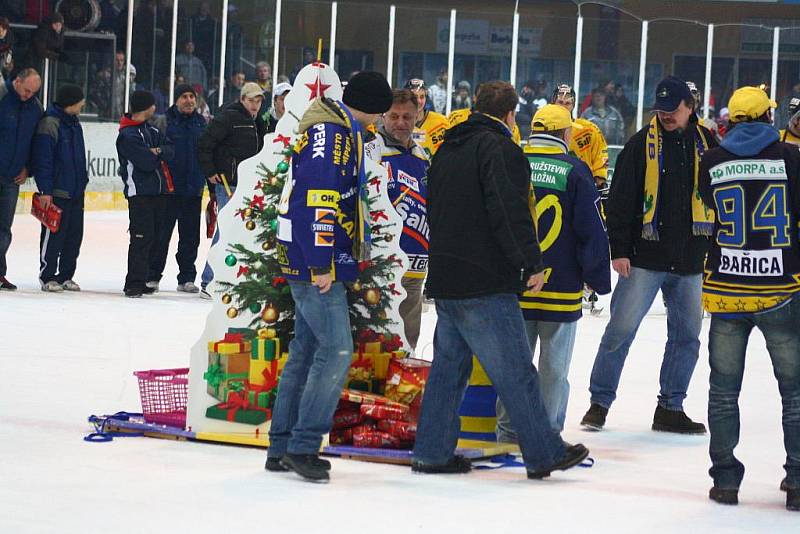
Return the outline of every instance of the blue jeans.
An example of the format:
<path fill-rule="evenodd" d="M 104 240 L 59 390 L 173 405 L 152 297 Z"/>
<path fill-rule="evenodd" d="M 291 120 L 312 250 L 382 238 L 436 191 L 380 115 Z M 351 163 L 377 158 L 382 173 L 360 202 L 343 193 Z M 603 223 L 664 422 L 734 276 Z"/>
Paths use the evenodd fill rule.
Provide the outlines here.
<path fill-rule="evenodd" d="M 4 277 L 7 273 L 6 254 L 10 246 L 12 239 L 11 227 L 13 223 L 17 201 L 19 194 L 19 186 L 12 182 L 10 183 L 0 181 L 0 277 Z"/>
<path fill-rule="evenodd" d="M 709 338 L 710 376 L 710 386 L 708 410 L 710 434 L 710 456 L 713 464 L 709 472 L 716 487 L 727 489 L 738 489 L 744 474 L 744 465 L 732 454 L 739 441 L 740 422 L 738 399 L 742 383 L 748 339 L 753 328 L 758 328 L 764 336 L 781 396 L 783 408 L 782 419 L 785 447 L 787 455 L 785 467 L 789 488 L 800 488 L 800 327 L 800 296 L 796 296 L 790 302 L 775 310 L 758 314 L 748 314 L 735 318 L 723 318 L 716 315 L 712 316 Z"/>
<path fill-rule="evenodd" d="M 568 380 L 569 369 L 575 341 L 578 321 L 564 323 L 530 320 L 525 322 L 528 341 L 531 347 L 531 355 L 535 353 L 537 342 L 541 340 L 538 370 L 541 382 L 541 394 L 551 427 L 557 434 L 563 430 L 568 402 L 570 387 Z M 497 417 L 496 433 L 499 442 L 517 443 L 517 436 L 511 425 L 510 418 L 502 402 L 498 400 L 496 405 Z"/>
<path fill-rule="evenodd" d="M 680 275 L 632 267 L 628 278 L 620 277 L 613 293 L 610 308 L 610 320 L 603 335 L 593 367 L 590 382 L 591 402 L 609 408 L 614 401 L 624 363 L 641 322 L 650 308 L 660 288 L 663 294 L 667 308 L 667 339 L 660 374 L 660 392 L 657 405 L 670 410 L 681 410 L 698 357 L 700 344 L 699 337 L 702 324 L 702 280 L 700 274 Z"/>
<path fill-rule="evenodd" d="M 270 431 L 270 444 L 268 453 L 270 457 L 282 457 L 285 453 L 298 454 L 318 454 L 323 436 L 330 432 L 335 412 L 353 355 L 353 348 L 346 289 L 342 283 L 336 281 L 327 293 L 322 294 L 312 283 L 289 281 L 295 305 L 295 336 L 289 345 L 289 357 L 281 376 Z"/>
<path fill-rule="evenodd" d="M 551 429 L 540 393 L 538 374 L 531 361 L 531 350 L 526 337 L 524 320 L 515 294 L 499 294 L 476 298 L 454 300 L 436 299 L 437 319 L 434 340 L 434 358 L 423 398 L 414 455 L 415 460 L 423 464 L 439 465 L 447 463 L 452 457 L 457 444 L 460 427 L 459 408 L 462 401 L 472 366 L 472 354 L 476 355 L 504 403 L 514 428 L 517 432 L 521 451 L 528 470 L 537 470 L 552 466 L 565 456 L 565 444 L 558 434 Z"/>
<path fill-rule="evenodd" d="M 215 193 L 218 213 L 220 213 L 230 199 L 223 185 L 221 184 L 215 184 Z M 213 271 L 207 260 L 201 276 L 201 285 L 204 290 L 213 279 Z M 212 248 L 219 240 L 219 226 L 217 225 L 212 241 Z M 231 186 L 231 196 L 235 192 L 236 188 Z"/>

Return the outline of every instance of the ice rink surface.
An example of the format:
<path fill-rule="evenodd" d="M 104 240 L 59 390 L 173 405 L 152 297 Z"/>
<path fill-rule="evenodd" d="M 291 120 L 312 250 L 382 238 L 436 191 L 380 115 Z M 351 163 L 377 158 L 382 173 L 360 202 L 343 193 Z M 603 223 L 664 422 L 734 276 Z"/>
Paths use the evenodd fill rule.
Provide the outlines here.
<path fill-rule="evenodd" d="M 742 396 L 742 440 L 737 452 L 747 469 L 738 507 L 724 507 L 708 501 L 708 438 L 666 435 L 650 431 L 658 387 L 658 374 L 667 327 L 660 299 L 642 325 L 623 374 L 619 394 L 603 433 L 584 433 L 577 424 L 588 405 L 588 379 L 595 352 L 608 317 L 585 317 L 580 323 L 570 376 L 572 389 L 564 439 L 587 444 L 597 464 L 592 469 L 574 469 L 541 482 L 527 481 L 521 468 L 509 468 L 452 476 L 412 475 L 409 468 L 333 459 L 332 483 L 324 487 L 303 482 L 291 475 L 264 472 L 265 452 L 260 449 L 137 438 L 116 439 L 110 443 L 86 443 L 81 438 L 90 431 L 87 415 L 140 410 L 134 370 L 185 366 L 211 306 L 207 301 L 175 292 L 174 241 L 160 294 L 136 300 L 122 297 L 127 247 L 126 212 L 89 212 L 76 280 L 84 288 L 81 294 L 44 294 L 37 287 L 39 224 L 28 214 L 17 215 L 9 257 L 9 279 L 21 286 L 17 293 L 0 292 L 0 364 L 4 372 L 0 394 L 0 533 L 175 532 L 379 533 L 384 532 L 503 532 L 745 532 L 800 533 L 800 514 L 785 511 L 785 496 L 778 490 L 784 459 L 780 421 L 780 400 L 762 336 L 753 334 Z M 706 318 L 700 358 L 686 405 L 688 415 L 706 422 L 708 371 Z M 431 310 L 423 318 L 422 352 L 430 357 L 435 315 Z M 204 239 L 197 270 L 202 266 L 208 241 Z"/>

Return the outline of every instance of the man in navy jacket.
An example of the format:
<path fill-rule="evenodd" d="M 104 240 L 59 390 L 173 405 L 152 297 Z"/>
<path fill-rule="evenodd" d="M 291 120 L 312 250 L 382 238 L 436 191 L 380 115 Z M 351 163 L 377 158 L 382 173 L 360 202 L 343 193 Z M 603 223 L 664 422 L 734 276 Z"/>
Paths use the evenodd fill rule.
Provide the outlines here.
<path fill-rule="evenodd" d="M 11 227 L 13 222 L 20 185 L 30 176 L 28 167 L 31 145 L 42 111 L 40 102 L 35 95 L 40 90 L 41 78 L 35 69 L 23 69 L 15 79 L 0 84 L 0 290 L 15 290 L 17 287 L 6 279 L 7 270 L 6 253 L 12 240 Z"/>
<path fill-rule="evenodd" d="M 174 184 L 165 164 L 174 154 L 173 144 L 154 126 L 148 123 L 155 112 L 155 100 L 152 94 L 146 91 L 135 91 L 130 100 L 130 112 L 122 116 L 116 144 L 125 194 L 129 205 L 129 223 L 130 243 L 128 253 L 128 271 L 124 288 L 125 295 L 134 298 L 153 293 L 155 289 L 146 286 L 152 248 L 162 222 L 166 204 L 166 194 L 174 192 Z"/>
<path fill-rule="evenodd" d="M 192 293 L 198 293 L 199 289 L 194 283 L 197 273 L 195 265 L 200 239 L 201 204 L 205 178 L 197 156 L 197 142 L 207 123 L 197 110 L 196 94 L 191 85 L 183 84 L 177 87 L 175 93 L 177 97 L 175 104 L 168 109 L 165 115 L 159 117 L 155 122 L 158 129 L 165 134 L 170 141 L 174 143 L 175 155 L 168 163 L 173 177 L 175 190 L 173 195 L 167 197 L 163 223 L 161 226 L 152 252 L 147 285 L 157 290 L 166 263 L 170 241 L 177 221 L 179 238 L 176 258 L 179 268 L 177 291 Z"/>
<path fill-rule="evenodd" d="M 33 144 L 32 159 L 33 170 L 43 205 L 55 204 L 63 211 L 59 230 L 55 234 L 42 224 L 40 243 L 40 282 L 42 290 L 52 292 L 79 291 L 80 287 L 73 280 L 83 235 L 84 221 L 84 195 L 88 179 L 83 132 L 78 117 L 85 103 L 84 93 L 80 87 L 68 84 L 60 87 L 56 99 L 39 123 Z"/>

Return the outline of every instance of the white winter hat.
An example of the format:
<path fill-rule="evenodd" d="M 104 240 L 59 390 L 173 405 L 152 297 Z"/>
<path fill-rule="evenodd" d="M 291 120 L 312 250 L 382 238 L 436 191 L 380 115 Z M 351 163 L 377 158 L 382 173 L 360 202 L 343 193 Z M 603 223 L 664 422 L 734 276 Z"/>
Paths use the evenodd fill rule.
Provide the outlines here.
<path fill-rule="evenodd" d="M 292 85 L 286 82 L 281 82 L 276 85 L 274 92 L 273 91 L 274 96 L 279 96 L 284 95 L 292 90 Z"/>

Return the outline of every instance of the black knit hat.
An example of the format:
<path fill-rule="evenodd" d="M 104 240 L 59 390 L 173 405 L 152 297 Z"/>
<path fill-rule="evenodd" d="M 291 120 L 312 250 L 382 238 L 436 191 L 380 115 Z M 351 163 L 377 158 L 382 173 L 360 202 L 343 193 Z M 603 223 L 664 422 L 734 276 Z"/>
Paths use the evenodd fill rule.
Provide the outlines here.
<path fill-rule="evenodd" d="M 66 84 L 59 87 L 54 103 L 63 109 L 71 106 L 85 99 L 82 89 L 78 85 Z"/>
<path fill-rule="evenodd" d="M 136 90 L 132 95 L 130 99 L 130 111 L 132 114 L 144 111 L 155 105 L 155 99 L 151 92 L 140 90 Z"/>
<path fill-rule="evenodd" d="M 176 99 L 182 95 L 186 93 L 190 93 L 196 97 L 196 92 L 193 86 L 189 84 L 180 84 L 175 87 L 174 95 Z"/>
<path fill-rule="evenodd" d="M 374 114 L 384 113 L 391 108 L 393 101 L 393 96 L 391 88 L 384 76 L 377 72 L 360 72 L 351 78 L 344 91 L 343 102 L 348 106 L 365 113 Z"/>

